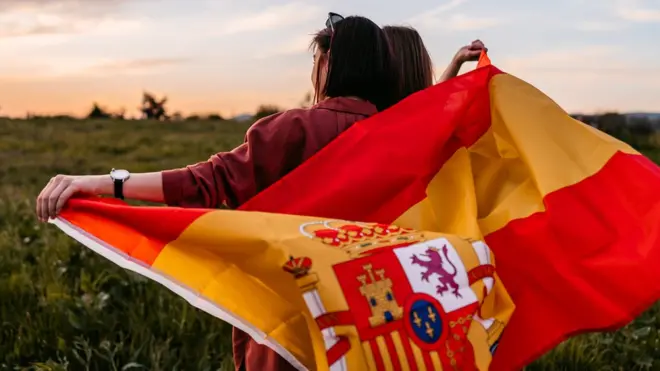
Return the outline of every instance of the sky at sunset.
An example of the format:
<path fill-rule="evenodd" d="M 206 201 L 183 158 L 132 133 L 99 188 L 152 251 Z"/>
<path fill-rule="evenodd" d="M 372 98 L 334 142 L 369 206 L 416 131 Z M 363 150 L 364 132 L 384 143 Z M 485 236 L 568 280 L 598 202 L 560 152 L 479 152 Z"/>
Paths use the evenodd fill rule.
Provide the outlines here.
<path fill-rule="evenodd" d="M 276 104 L 286 108 L 296 106 L 311 88 L 309 76 L 313 57 L 307 49 L 311 34 L 323 26 L 328 11 L 367 16 L 380 25 L 399 24 L 411 25 L 420 31 L 440 72 L 459 47 L 478 37 L 486 43 L 494 65 L 535 85 L 570 112 L 621 111 L 660 111 L 660 0 L 561 0 L 545 1 L 513 0 L 327 0 L 4 0 L 0 1 L 0 114 L 22 116 L 27 112 L 85 114 L 94 100 L 111 109 L 126 108 L 130 114 L 135 114 L 143 90 L 168 95 L 170 111 L 206 113 L 217 112 L 229 116 L 253 111 L 261 103 Z M 463 72 L 474 68 L 474 63 L 463 67 Z"/>

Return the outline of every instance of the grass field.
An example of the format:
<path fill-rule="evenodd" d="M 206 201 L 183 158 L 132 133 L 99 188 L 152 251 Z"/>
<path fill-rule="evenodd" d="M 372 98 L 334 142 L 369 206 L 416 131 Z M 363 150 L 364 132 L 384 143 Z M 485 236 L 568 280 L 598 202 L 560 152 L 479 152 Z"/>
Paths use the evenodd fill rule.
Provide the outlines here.
<path fill-rule="evenodd" d="M 248 125 L 215 121 L 196 121 L 177 123 L 130 121 L 62 121 L 52 120 L 14 121 L 0 119 L 0 370 L 29 369 L 60 370 L 232 370 L 229 326 L 194 308 L 161 286 L 121 269 L 79 245 L 52 226 L 38 223 L 34 216 L 34 199 L 50 177 L 58 173 L 73 174 L 106 173 L 113 167 L 129 169 L 134 172 L 153 171 L 178 167 L 206 159 L 210 154 L 228 149 L 241 142 Z M 568 341 L 531 366 L 529 370 L 660 370 L 660 306 L 655 306 L 633 323 L 614 333 L 585 335 Z M 660 162 L 660 151 L 647 153 Z"/>

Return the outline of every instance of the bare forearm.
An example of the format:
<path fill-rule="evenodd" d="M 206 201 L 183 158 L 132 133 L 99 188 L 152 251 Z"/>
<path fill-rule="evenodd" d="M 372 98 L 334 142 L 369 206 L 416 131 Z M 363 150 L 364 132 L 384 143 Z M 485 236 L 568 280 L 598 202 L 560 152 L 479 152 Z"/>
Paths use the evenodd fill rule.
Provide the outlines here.
<path fill-rule="evenodd" d="M 161 172 L 152 172 L 150 173 L 135 173 L 131 174 L 129 179 L 124 182 L 123 189 L 123 193 L 125 198 L 144 201 L 163 203 L 164 199 L 162 175 Z M 109 175 L 100 175 L 94 177 L 94 193 L 100 195 L 114 195 L 114 185 L 112 180 Z"/>
<path fill-rule="evenodd" d="M 438 81 L 438 83 L 441 83 L 450 79 L 457 76 L 459 72 L 462 65 L 463 64 L 459 61 L 458 61 L 454 59 L 452 61 L 445 70 L 441 76 Z"/>

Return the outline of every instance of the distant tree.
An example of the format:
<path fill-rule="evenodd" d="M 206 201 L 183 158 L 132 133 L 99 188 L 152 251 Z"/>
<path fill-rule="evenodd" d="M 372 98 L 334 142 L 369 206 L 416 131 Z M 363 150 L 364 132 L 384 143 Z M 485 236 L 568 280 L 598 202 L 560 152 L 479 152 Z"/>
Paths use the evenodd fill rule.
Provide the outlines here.
<path fill-rule="evenodd" d="M 141 110 L 143 119 L 164 120 L 168 120 L 169 118 L 166 111 L 165 105 L 167 101 L 167 97 L 163 97 L 161 100 L 157 100 L 154 95 L 147 92 L 143 92 L 143 96 Z"/>
<path fill-rule="evenodd" d="M 257 110 L 254 116 L 257 120 L 261 118 L 266 117 L 271 115 L 282 111 L 283 110 L 274 105 L 260 105 Z"/>
<path fill-rule="evenodd" d="M 639 136 L 648 136 L 652 135 L 655 131 L 653 124 L 650 119 L 642 117 L 637 118 L 631 118 L 628 123 L 630 128 L 629 129 L 632 135 Z"/>
<path fill-rule="evenodd" d="M 651 120 L 645 117 L 631 117 L 617 113 L 609 112 L 600 115 L 586 116 L 581 116 L 583 122 L 587 123 L 608 134 L 630 145 L 635 148 L 640 149 L 655 146 L 656 131 Z"/>
<path fill-rule="evenodd" d="M 122 108 L 116 112 L 112 114 L 112 118 L 119 120 L 125 120 L 126 110 L 125 108 Z"/>
<path fill-rule="evenodd" d="M 597 125 L 596 127 L 608 134 L 622 140 L 627 141 L 630 139 L 630 132 L 627 123 L 626 117 L 620 114 L 611 112 L 609 113 L 605 113 L 599 116 L 596 116 L 595 121 Z"/>
<path fill-rule="evenodd" d="M 184 118 L 182 113 L 178 111 L 173 114 L 172 113 L 171 119 L 175 121 L 182 121 Z"/>
<path fill-rule="evenodd" d="M 89 119 L 107 119 L 112 117 L 113 116 L 98 104 L 99 103 L 94 102 L 91 110 L 86 117 Z"/>
<path fill-rule="evenodd" d="M 55 120 L 70 121 L 75 120 L 79 120 L 79 118 L 74 117 L 70 115 L 64 114 L 60 114 L 50 117 Z"/>
<path fill-rule="evenodd" d="M 206 117 L 208 121 L 209 120 L 220 121 L 224 120 L 224 119 L 221 115 L 217 113 L 212 113 L 214 114 L 210 114 Z"/>
<path fill-rule="evenodd" d="M 313 99 L 312 93 L 311 92 L 307 92 L 304 96 L 302 100 L 299 104 L 300 107 L 302 108 L 306 108 L 310 107 L 313 103 L 312 101 Z"/>
<path fill-rule="evenodd" d="M 197 114 L 191 114 L 185 118 L 185 120 L 190 121 L 197 121 L 201 119 L 201 116 Z"/>

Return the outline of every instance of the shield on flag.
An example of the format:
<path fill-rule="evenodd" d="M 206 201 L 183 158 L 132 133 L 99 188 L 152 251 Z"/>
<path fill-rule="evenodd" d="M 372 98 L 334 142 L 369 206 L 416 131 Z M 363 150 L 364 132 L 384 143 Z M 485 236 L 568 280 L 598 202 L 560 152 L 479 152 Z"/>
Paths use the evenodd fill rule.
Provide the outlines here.
<path fill-rule="evenodd" d="M 333 267 L 338 281 L 346 300 L 368 363 L 375 369 L 387 369 L 386 363 L 394 369 L 445 370 L 457 368 L 465 370 L 475 369 L 474 355 L 467 336 L 473 314 L 478 306 L 478 299 L 470 287 L 467 272 L 458 254 L 445 238 L 415 243 L 399 244 L 392 247 L 382 247 L 364 256 L 338 264 Z"/>

